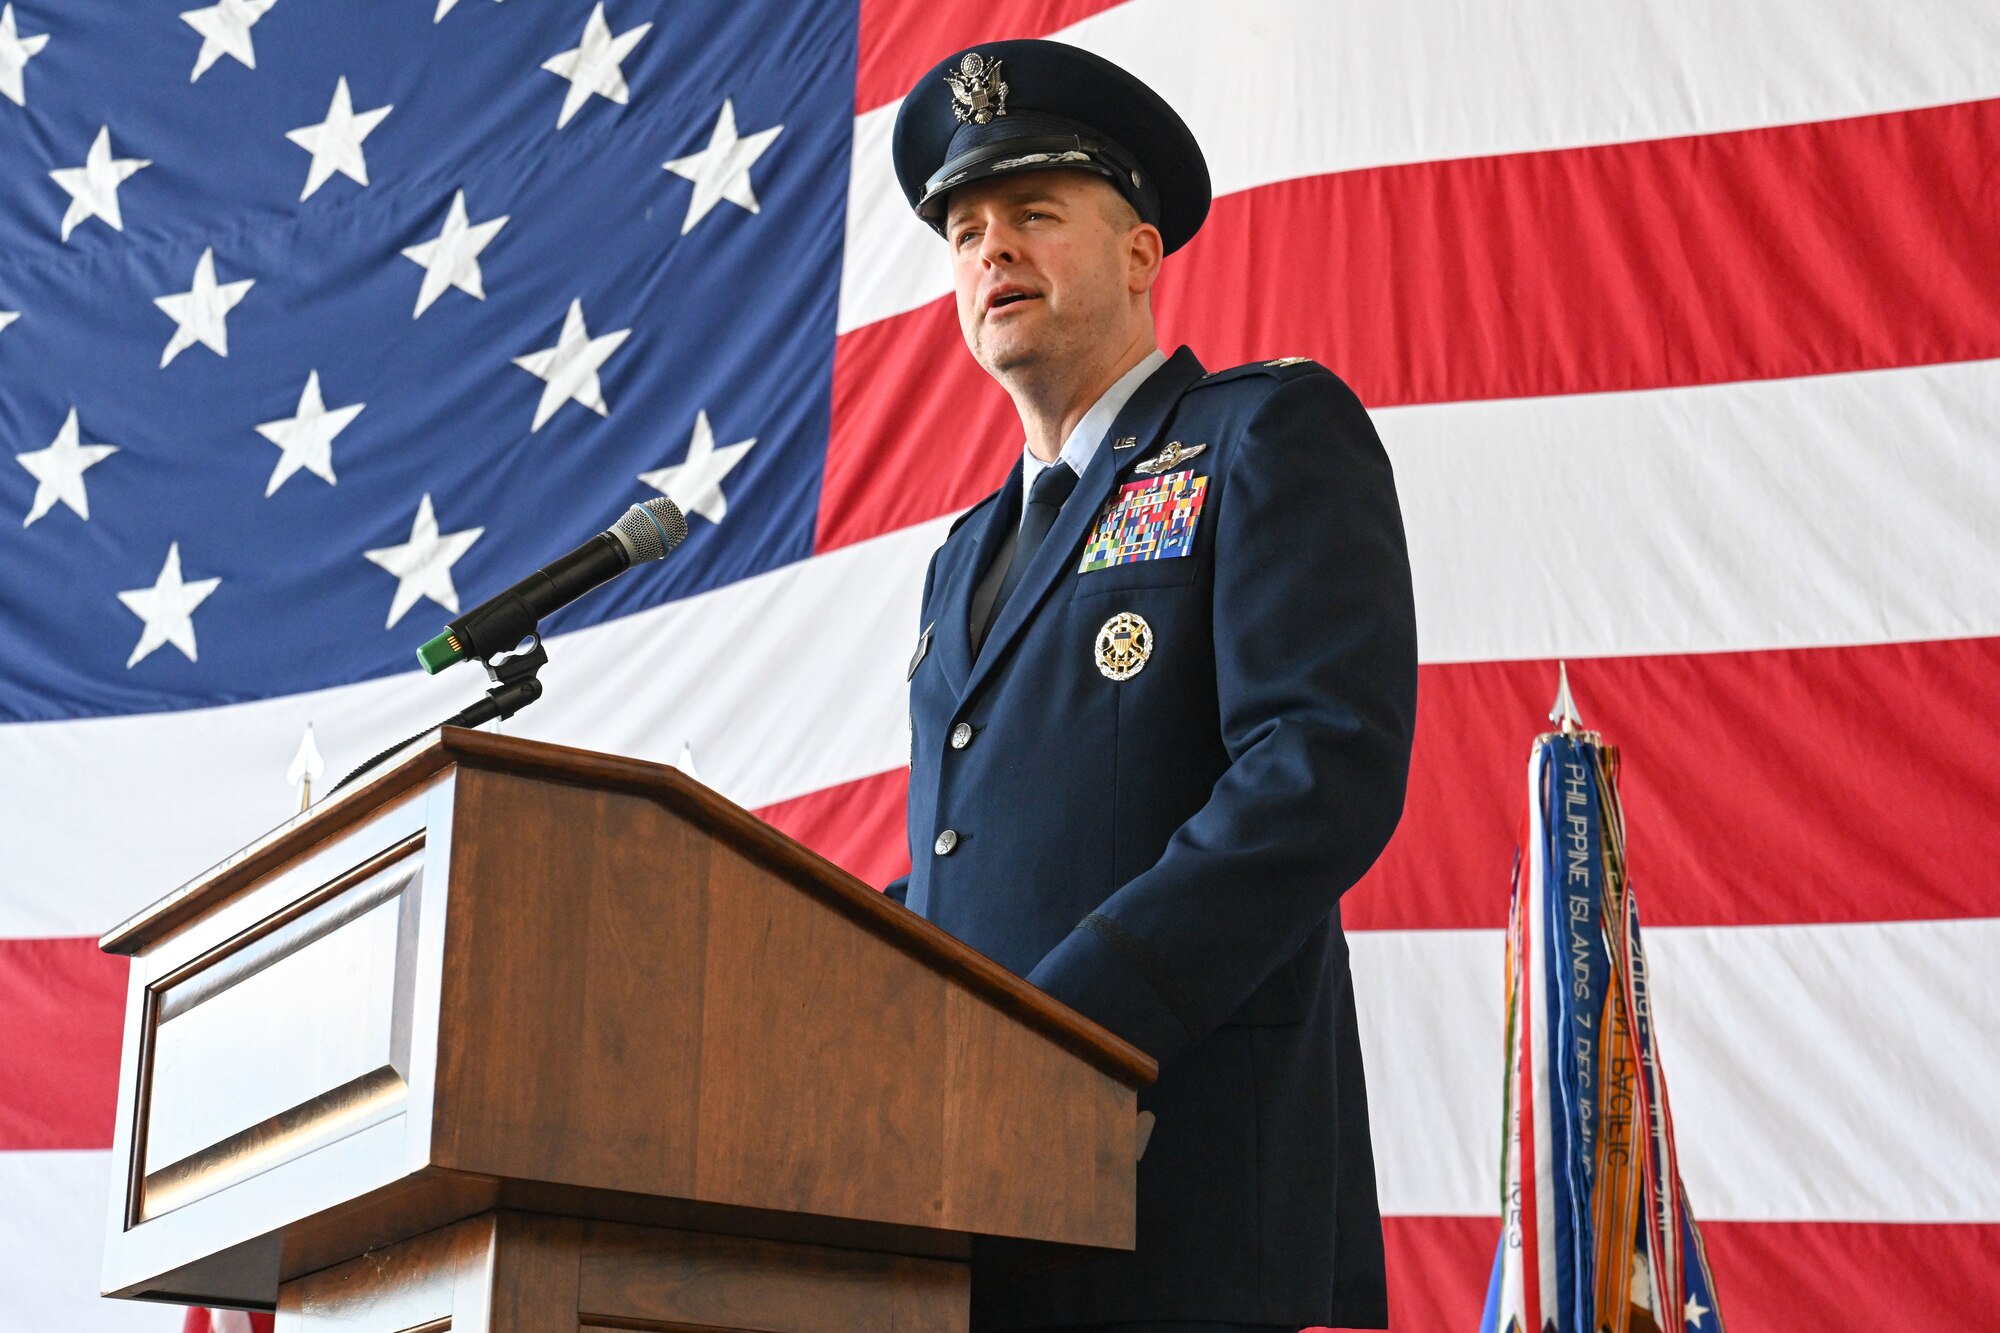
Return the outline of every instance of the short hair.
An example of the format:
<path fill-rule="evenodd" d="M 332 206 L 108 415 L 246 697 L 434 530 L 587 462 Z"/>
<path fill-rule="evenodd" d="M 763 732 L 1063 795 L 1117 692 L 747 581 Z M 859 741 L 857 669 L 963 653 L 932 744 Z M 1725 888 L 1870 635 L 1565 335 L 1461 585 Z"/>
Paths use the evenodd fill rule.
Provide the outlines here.
<path fill-rule="evenodd" d="M 1109 181 L 1105 181 L 1104 199 L 1102 204 L 1103 216 L 1116 230 L 1127 231 L 1143 222 L 1141 216 L 1125 194 Z"/>

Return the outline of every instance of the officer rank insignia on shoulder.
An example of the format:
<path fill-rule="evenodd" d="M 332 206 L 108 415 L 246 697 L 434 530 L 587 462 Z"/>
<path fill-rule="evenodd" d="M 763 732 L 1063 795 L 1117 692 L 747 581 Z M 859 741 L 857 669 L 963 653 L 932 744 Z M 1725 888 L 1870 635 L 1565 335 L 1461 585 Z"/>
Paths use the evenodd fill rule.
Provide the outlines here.
<path fill-rule="evenodd" d="M 1178 557 L 1190 554 L 1206 492 L 1207 477 L 1182 472 L 1126 484 L 1110 500 L 1087 541 L 1078 574 L 1145 560 Z"/>

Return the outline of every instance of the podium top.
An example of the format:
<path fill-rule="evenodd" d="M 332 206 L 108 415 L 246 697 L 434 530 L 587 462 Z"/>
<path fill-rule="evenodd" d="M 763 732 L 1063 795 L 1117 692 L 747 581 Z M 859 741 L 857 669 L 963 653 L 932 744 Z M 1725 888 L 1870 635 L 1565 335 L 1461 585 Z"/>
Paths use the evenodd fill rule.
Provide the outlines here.
<path fill-rule="evenodd" d="M 847 915 L 885 941 L 944 972 L 1103 1071 L 1134 1087 L 1152 1083 L 1158 1066 L 1151 1057 L 753 815 L 671 766 L 565 746 L 455 728 L 441 728 L 391 767 L 295 816 L 109 930 L 98 941 L 104 952 L 135 956 L 246 888 L 450 768 L 490 769 L 559 784 L 636 794 L 658 802 L 807 893 Z"/>

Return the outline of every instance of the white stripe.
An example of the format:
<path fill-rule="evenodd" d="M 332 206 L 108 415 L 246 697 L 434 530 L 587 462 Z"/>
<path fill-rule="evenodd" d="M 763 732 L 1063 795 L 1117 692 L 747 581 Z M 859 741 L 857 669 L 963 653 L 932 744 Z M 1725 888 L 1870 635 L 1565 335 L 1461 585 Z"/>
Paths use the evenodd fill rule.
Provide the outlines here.
<path fill-rule="evenodd" d="M 1993 422 L 2000 421 L 2000 361 L 1656 391 L 1383 409 L 1374 415 L 1395 461 L 1417 590 L 1422 657 L 1432 662 L 1719 651 L 1999 635 L 2000 479 Z M 547 698 L 507 728 L 523 735 L 671 762 L 691 743 L 701 779 L 747 806 L 759 806 L 892 769 L 907 759 L 905 666 L 925 564 L 950 521 L 940 518 L 716 591 L 553 640 Z M 414 674 L 301 696 L 188 712 L 0 728 L 0 863 L 23 890 L 0 895 L 0 935 L 91 935 L 279 821 L 288 811 L 283 773 L 310 719 L 334 775 L 475 698 L 483 679 L 470 669 L 430 680 Z"/>
<path fill-rule="evenodd" d="M 2000 95 L 2000 7 L 1957 0 L 1738 0 L 1663 0 L 1589 5 L 1555 0 L 1469 5 L 1457 0 L 1409 0 L 1396 4 L 1332 4 L 1319 0 L 1131 0 L 1054 34 L 1130 68 L 1177 108 L 1202 145 L 1218 195 L 1303 176 L 1378 166 L 1722 132 L 1917 108 Z M 860 114 L 855 124 L 839 327 L 844 332 L 914 308 L 951 290 L 942 243 L 913 217 L 896 183 L 889 146 L 898 102 Z"/>
<path fill-rule="evenodd" d="M 915 636 L 924 565 L 950 522 L 940 519 L 694 597 L 550 640 L 545 698 L 502 729 L 510 733 L 671 763 L 690 745 L 700 780 L 747 806 L 761 806 L 905 763 L 907 740 L 903 668 Z M 284 775 L 309 720 L 326 760 L 326 782 L 476 698 L 487 683 L 475 668 L 428 678 L 418 673 L 238 706 L 0 728 L 0 863 L 7 871 L 0 903 L 0 936 L 93 936 L 259 835 L 295 810 Z"/>
<path fill-rule="evenodd" d="M 110 1196 L 110 1153 L 105 1151 L 0 1152 L 0 1329 L 8 1333 L 48 1333 L 71 1330 L 177 1333 L 184 1317 L 181 1307 L 103 1298 L 99 1294 L 103 1237 Z"/>
<path fill-rule="evenodd" d="M 1394 462 L 1411 552 L 1425 662 L 1720 651 L 2000 635 L 2000 419 L 2000 362 L 1986 361 L 1843 375 L 1637 392 L 1382 409 L 1373 415 Z"/>
<path fill-rule="evenodd" d="M 1752 1221 L 2000 1222 L 2000 1145 L 1991 1110 L 2000 1096 L 2000 919 L 1826 926 L 1653 929 L 1646 936 L 1659 1032 L 1685 1182 L 1697 1217 Z M 1351 938 L 1383 1211 L 1396 1214 L 1494 1215 L 1498 1196 L 1503 936 L 1501 931 L 1359 932 Z"/>

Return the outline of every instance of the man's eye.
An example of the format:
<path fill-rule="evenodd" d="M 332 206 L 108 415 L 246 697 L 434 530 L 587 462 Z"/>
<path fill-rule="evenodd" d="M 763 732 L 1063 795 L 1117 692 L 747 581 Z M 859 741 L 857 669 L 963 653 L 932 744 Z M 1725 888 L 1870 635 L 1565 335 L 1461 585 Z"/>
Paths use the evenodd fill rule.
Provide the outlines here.
<path fill-rule="evenodd" d="M 962 247 L 966 241 L 977 234 L 972 230 L 969 229 L 958 232 L 955 243 Z"/>

